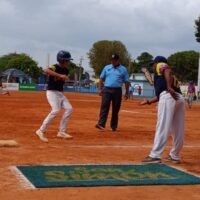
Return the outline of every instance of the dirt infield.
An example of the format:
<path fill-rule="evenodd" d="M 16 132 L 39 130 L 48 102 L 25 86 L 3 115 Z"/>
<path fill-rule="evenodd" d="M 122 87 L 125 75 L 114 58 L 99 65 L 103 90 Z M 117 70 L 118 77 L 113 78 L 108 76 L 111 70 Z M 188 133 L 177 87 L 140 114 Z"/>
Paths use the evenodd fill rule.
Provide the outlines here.
<path fill-rule="evenodd" d="M 50 164 L 86 164 L 90 163 L 107 164 L 111 163 L 115 164 L 140 163 L 143 158 L 148 155 L 153 141 L 155 125 L 156 125 L 156 105 L 146 106 L 142 107 L 138 105 L 141 99 L 133 99 L 123 102 L 120 113 L 119 128 L 117 132 L 113 133 L 109 127 L 109 119 L 105 133 L 102 133 L 94 128 L 98 118 L 100 102 L 100 97 L 88 94 L 83 94 L 65 93 L 73 105 L 74 111 L 70 120 L 69 125 L 68 132 L 75 137 L 71 140 L 56 139 L 56 134 L 61 114 L 58 116 L 50 126 L 47 133 L 49 140 L 48 144 L 42 142 L 36 137 L 35 132 L 38 128 L 50 110 L 49 106 L 46 99 L 45 92 L 11 92 L 11 96 L 0 96 L 0 139 L 14 139 L 19 143 L 20 147 L 10 148 L 0 148 L 0 200 L 6 200 L 10 199 L 23 200 L 27 199 L 32 200 L 36 200 L 46 199 L 50 200 L 61 199 L 86 199 L 88 200 L 93 199 L 98 200 L 107 199 L 111 200 L 122 199 L 142 199 L 155 200 L 159 199 L 166 200 L 170 199 L 177 200 L 188 199 L 186 200 L 200 199 L 200 185 L 182 186 L 143 186 L 109 187 L 64 188 L 36 189 L 26 189 L 20 182 L 15 174 L 10 169 L 11 166 L 21 165 Z M 183 163 L 175 166 L 196 174 L 200 176 L 200 104 L 195 103 L 190 110 L 186 107 L 186 126 L 185 145 L 182 152 Z M 170 141 L 168 146 L 163 156 L 167 156 L 170 146 Z"/>

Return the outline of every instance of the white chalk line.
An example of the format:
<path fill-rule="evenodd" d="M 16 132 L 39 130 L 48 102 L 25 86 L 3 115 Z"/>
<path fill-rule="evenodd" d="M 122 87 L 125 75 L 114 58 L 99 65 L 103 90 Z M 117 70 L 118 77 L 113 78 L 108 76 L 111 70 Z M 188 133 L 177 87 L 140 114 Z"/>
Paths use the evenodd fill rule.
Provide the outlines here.
<path fill-rule="evenodd" d="M 65 144 L 67 145 L 48 145 L 48 147 L 53 148 L 61 148 L 65 147 L 74 148 L 100 148 L 98 149 L 105 148 L 152 148 L 152 145 L 94 145 L 96 144 L 90 145 L 69 145 Z M 200 145 L 186 145 L 184 146 L 182 147 L 184 148 L 200 148 Z M 42 148 L 40 149 L 47 148 L 47 146 L 46 146 L 39 146 L 36 148 Z M 166 148 L 171 148 L 171 146 L 166 146 Z"/>
<path fill-rule="evenodd" d="M 175 166 L 177 167 L 173 166 L 170 165 L 170 167 L 181 171 L 186 173 L 197 177 L 200 178 L 200 175 L 196 174 L 197 173 L 190 172 L 187 170 L 181 167 L 179 167 Z"/>
<path fill-rule="evenodd" d="M 89 100 L 83 99 L 79 100 L 81 99 L 69 99 L 70 101 L 75 102 L 99 102 L 99 103 L 101 102 L 97 100 L 93 100 L 89 99 L 91 100 L 87 99 Z"/>
<path fill-rule="evenodd" d="M 24 189 L 36 189 L 36 188 L 23 174 L 16 166 L 10 166 L 9 168 L 14 175 L 15 173 L 15 175 L 17 178 L 21 187 Z"/>
<path fill-rule="evenodd" d="M 141 112 L 135 111 L 123 110 L 120 111 L 130 113 L 136 114 Z"/>
<path fill-rule="evenodd" d="M 149 115 L 157 115 L 157 113 L 143 112 L 142 110 L 141 112 L 137 111 L 124 110 L 120 110 L 123 112 L 135 114 Z"/>
<path fill-rule="evenodd" d="M 153 113 L 149 112 L 138 111 L 124 110 L 120 110 L 120 112 L 124 112 L 134 114 L 150 115 L 157 115 L 157 113 L 155 113 L 151 112 Z M 101 102 L 97 100 L 93 100 L 89 99 L 91 100 L 87 99 L 89 100 L 83 99 L 79 100 L 81 99 L 70 99 L 70 101 L 79 102 L 94 102 L 99 103 Z"/>

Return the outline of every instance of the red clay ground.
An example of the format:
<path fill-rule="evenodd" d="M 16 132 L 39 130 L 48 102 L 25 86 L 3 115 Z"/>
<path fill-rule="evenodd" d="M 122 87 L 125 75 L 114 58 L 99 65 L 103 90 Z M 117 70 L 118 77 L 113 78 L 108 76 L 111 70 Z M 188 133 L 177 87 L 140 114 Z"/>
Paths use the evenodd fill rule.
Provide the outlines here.
<path fill-rule="evenodd" d="M 73 105 L 74 109 L 69 125 L 68 132 L 74 136 L 73 140 L 61 140 L 56 138 L 56 133 L 61 114 L 56 118 L 54 122 L 49 128 L 47 134 L 49 140 L 48 144 L 42 143 L 34 134 L 50 110 L 49 106 L 46 99 L 45 92 L 11 92 L 11 96 L 0 96 L 0 139 L 15 139 L 20 145 L 20 147 L 14 148 L 0 148 L 0 200 L 7 200 L 11 199 L 22 200 L 36 200 L 46 199 L 50 200 L 61 199 L 77 199 L 98 200 L 107 199 L 111 200 L 122 199 L 128 200 L 133 199 L 157 200 L 158 199 L 166 200 L 171 199 L 175 200 L 192 199 L 200 199 L 200 185 L 174 186 L 135 186 L 113 187 L 52 188 L 46 189 L 26 189 L 22 186 L 14 173 L 8 168 L 11 166 L 22 165 L 45 164 L 86 164 L 91 163 L 104 164 L 113 163 L 115 164 L 140 163 L 143 158 L 148 155 L 153 141 L 155 125 L 156 125 L 156 105 L 142 107 L 138 105 L 140 99 L 129 100 L 123 102 L 120 114 L 119 132 L 113 133 L 109 128 L 109 120 L 106 131 L 103 134 L 94 128 L 98 118 L 100 102 L 100 97 L 95 95 L 83 94 L 65 93 Z M 195 104 L 191 110 L 186 107 L 186 128 L 185 145 L 182 152 L 183 163 L 176 166 L 196 174 L 200 176 L 200 121 L 199 117 L 200 109 L 200 104 Z M 170 141 L 168 146 L 163 156 L 167 156 L 170 146 Z"/>

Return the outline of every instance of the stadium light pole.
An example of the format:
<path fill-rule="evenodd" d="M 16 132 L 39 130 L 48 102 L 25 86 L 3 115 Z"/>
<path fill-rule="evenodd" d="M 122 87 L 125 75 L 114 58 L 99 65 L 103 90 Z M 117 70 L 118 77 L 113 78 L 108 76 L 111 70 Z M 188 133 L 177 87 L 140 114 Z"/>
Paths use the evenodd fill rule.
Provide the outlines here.
<path fill-rule="evenodd" d="M 83 56 L 81 56 L 79 66 L 79 74 L 78 72 L 79 76 L 79 88 L 81 88 L 81 83 L 80 85 L 81 80 L 82 70 L 81 68 L 83 68 L 82 65 L 83 59 L 84 61 Z"/>
<path fill-rule="evenodd" d="M 46 61 L 47 66 L 45 67 L 49 67 L 50 63 L 50 55 L 51 54 L 47 53 L 47 63 Z"/>

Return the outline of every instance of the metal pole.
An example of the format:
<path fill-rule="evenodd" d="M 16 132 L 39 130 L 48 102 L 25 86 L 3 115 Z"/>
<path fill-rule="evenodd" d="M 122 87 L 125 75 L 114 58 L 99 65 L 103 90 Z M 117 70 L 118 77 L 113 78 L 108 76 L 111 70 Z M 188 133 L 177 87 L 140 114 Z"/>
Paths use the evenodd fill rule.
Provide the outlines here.
<path fill-rule="evenodd" d="M 79 70 L 79 74 L 78 72 L 79 76 L 79 91 L 81 88 L 81 83 L 80 85 L 81 80 L 82 70 L 81 70 L 83 58 L 82 55 L 80 59 Z"/>
<path fill-rule="evenodd" d="M 8 90 L 9 86 L 8 88 L 9 82 L 9 80 L 11 75 L 11 71 L 10 71 L 7 77 L 6 89 Z"/>
<path fill-rule="evenodd" d="M 50 63 L 50 55 L 51 54 L 47 53 L 47 67 L 49 67 Z"/>

